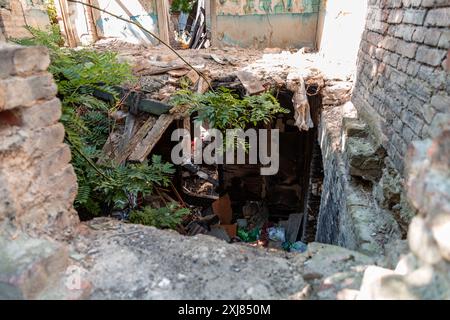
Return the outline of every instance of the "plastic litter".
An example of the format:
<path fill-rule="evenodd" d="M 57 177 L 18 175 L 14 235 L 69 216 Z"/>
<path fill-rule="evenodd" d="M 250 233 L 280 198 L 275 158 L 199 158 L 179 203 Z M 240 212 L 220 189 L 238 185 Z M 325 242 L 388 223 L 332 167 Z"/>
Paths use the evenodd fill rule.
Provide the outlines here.
<path fill-rule="evenodd" d="M 238 228 L 237 235 L 242 241 L 247 242 L 253 242 L 259 239 L 260 231 L 262 231 L 258 228 L 255 228 L 248 232 L 241 228 Z"/>
<path fill-rule="evenodd" d="M 298 241 L 296 242 L 291 244 L 289 248 L 290 253 L 291 252 L 295 252 L 302 253 L 306 251 L 307 249 L 307 245 L 304 243 L 300 241 Z"/>
<path fill-rule="evenodd" d="M 246 228 L 248 224 L 247 221 L 247 219 L 237 219 L 237 222 L 236 220 L 238 227 L 242 228 Z"/>
<path fill-rule="evenodd" d="M 286 242 L 285 229 L 281 227 L 270 227 L 272 228 L 268 228 L 269 239 L 273 241 Z"/>

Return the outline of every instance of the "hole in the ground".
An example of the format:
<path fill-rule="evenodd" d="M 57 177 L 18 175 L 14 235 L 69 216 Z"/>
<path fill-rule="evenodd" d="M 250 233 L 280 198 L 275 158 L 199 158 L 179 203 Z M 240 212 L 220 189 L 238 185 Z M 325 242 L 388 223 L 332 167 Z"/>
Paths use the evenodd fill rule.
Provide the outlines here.
<path fill-rule="evenodd" d="M 321 109 L 321 97 L 317 86 L 312 85 L 307 88 L 314 128 L 307 131 L 300 131 L 296 125 L 294 117 L 295 113 L 292 101 L 293 93 L 285 88 L 281 89 L 277 92 L 276 96 L 281 106 L 291 111 L 287 114 L 280 114 L 271 122 L 271 129 L 280 129 L 279 138 L 279 170 L 277 174 L 270 176 L 262 176 L 260 172 L 262 164 L 226 164 L 215 166 L 206 166 L 202 165 L 200 169 L 213 179 L 219 180 L 217 185 L 196 176 L 184 169 L 180 169 L 177 178 L 177 187 L 185 202 L 198 208 L 204 218 L 212 214 L 211 204 L 218 198 L 228 195 L 231 203 L 232 211 L 231 225 L 235 223 L 250 232 L 254 227 L 264 231 L 267 227 L 282 226 L 286 231 L 290 229 L 287 236 L 290 242 L 302 241 L 307 243 L 315 240 L 317 218 L 319 212 L 323 178 L 322 156 L 317 137 L 317 131 Z M 222 86 L 232 90 L 241 96 L 245 95 L 245 90 L 237 79 L 226 77 L 213 82 L 213 87 L 217 88 Z M 201 228 L 197 228 L 191 233 L 200 232 Z"/>
<path fill-rule="evenodd" d="M 260 174 L 263 166 L 260 162 L 253 164 L 191 165 L 176 166 L 177 171 L 172 182 L 174 187 L 165 189 L 164 196 L 158 195 L 135 199 L 138 206 L 149 205 L 154 208 L 163 207 L 173 201 L 184 204 L 190 208 L 192 214 L 186 217 L 179 231 L 184 234 L 193 235 L 199 233 L 209 234 L 218 222 L 214 206 L 219 201 L 219 207 L 231 207 L 230 218 L 227 224 L 228 240 L 239 239 L 248 242 L 255 238 L 254 230 L 260 233 L 259 239 L 266 245 L 281 249 L 281 243 L 293 243 L 299 241 L 306 243 L 314 241 L 321 199 L 323 176 L 322 156 L 317 136 L 321 110 L 321 96 L 318 86 L 309 84 L 306 88 L 314 127 L 306 131 L 300 131 L 295 122 L 295 112 L 293 102 L 293 93 L 284 87 L 278 89 L 275 96 L 283 108 L 290 112 L 277 114 L 270 124 L 257 126 L 253 129 L 279 129 L 279 168 L 277 174 L 265 176 Z M 160 155 L 163 161 L 171 162 L 171 153 L 177 142 L 171 140 L 172 132 L 178 128 L 190 128 L 192 139 L 195 135 L 193 121 L 195 115 L 191 115 L 189 121 L 183 120 L 174 121 L 165 131 L 153 149 L 152 154 Z M 225 87 L 243 99 L 246 90 L 237 77 L 230 76 L 217 79 L 212 82 L 213 88 Z M 284 229 L 285 233 L 284 241 L 268 241 L 269 235 L 264 230 Z M 110 212 L 112 208 L 104 208 L 103 212 Z"/>

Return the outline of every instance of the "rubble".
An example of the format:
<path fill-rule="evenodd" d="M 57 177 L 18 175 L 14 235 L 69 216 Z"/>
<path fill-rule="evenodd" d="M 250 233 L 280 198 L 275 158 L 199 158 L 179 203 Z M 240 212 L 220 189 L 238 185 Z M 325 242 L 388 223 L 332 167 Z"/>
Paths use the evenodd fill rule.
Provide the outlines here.
<path fill-rule="evenodd" d="M 167 189 L 155 188 L 154 195 L 130 198 L 130 203 L 144 203 L 156 208 L 173 202 L 191 210 L 176 227 L 176 232 L 122 223 L 129 218 L 130 208 L 112 211 L 113 220 L 94 220 L 80 225 L 71 218 L 58 224 L 56 228 L 77 225 L 79 229 L 70 244 L 24 238 L 15 235 L 10 222 L 16 218 L 24 229 L 31 223 L 15 213 L 8 196 L 3 204 L 7 210 L 8 237 L 0 236 L 0 252 L 8 263 L 1 265 L 0 281 L 10 297 L 39 298 L 59 297 L 78 298 L 161 298 L 344 299 L 418 299 L 449 298 L 448 262 L 450 258 L 448 204 L 448 131 L 438 132 L 441 126 L 432 126 L 435 110 L 425 111 L 426 106 L 414 113 L 424 113 L 427 124 L 413 116 L 410 110 L 384 110 L 385 105 L 415 104 L 413 98 L 384 96 L 384 83 L 395 89 L 388 80 L 403 86 L 438 109 L 444 109 L 445 92 L 432 92 L 428 85 L 422 90 L 401 71 L 402 58 L 391 54 L 383 58 L 383 64 L 373 63 L 379 50 L 399 50 L 400 55 L 414 47 L 401 41 L 398 49 L 383 42 L 377 52 L 367 48 L 369 41 L 382 36 L 372 31 L 364 33 L 361 54 L 360 86 L 356 90 L 359 111 L 385 115 L 386 119 L 357 118 L 346 115 L 353 89 L 353 75 L 346 65 L 333 65 L 325 56 L 307 49 L 290 51 L 274 48 L 258 51 L 250 49 L 227 48 L 183 51 L 187 64 L 167 49 L 102 40 L 95 45 L 97 49 L 118 51 L 121 60 L 131 64 L 139 82 L 120 88 L 121 102 L 111 116 L 117 123 L 103 148 L 104 156 L 98 161 L 113 161 L 117 164 L 145 161 L 160 146 L 167 147 L 167 134 L 170 127 L 191 129 L 187 106 L 172 108 L 167 101 L 177 90 L 188 88 L 201 94 L 224 86 L 241 95 L 255 95 L 273 89 L 278 100 L 292 103 L 293 118 L 277 117 L 273 122 L 282 135 L 302 134 L 301 139 L 320 143 L 302 148 L 306 155 L 318 148 L 322 169 L 326 169 L 325 178 L 300 184 L 297 180 L 299 167 L 303 167 L 309 180 L 314 169 L 296 159 L 284 159 L 280 173 L 271 180 L 255 176 L 252 166 L 232 167 L 181 165 Z M 49 59 L 41 49 L 28 49 L 45 58 L 38 63 L 24 59 L 20 49 L 6 49 L 6 56 L 13 58 L 13 67 L 7 65 L 0 84 L 1 125 L 7 123 L 5 151 L 16 144 L 14 135 L 28 138 L 28 131 L 10 129 L 21 124 L 26 130 L 36 115 L 34 103 L 46 109 L 58 109 L 52 77 L 28 74 L 45 72 Z M 408 69 L 417 66 L 417 78 L 423 78 L 430 68 L 424 53 L 430 53 L 431 64 L 439 70 L 444 50 L 419 47 L 417 59 L 408 51 Z M 182 40 L 191 48 L 208 47 L 203 1 L 198 1 L 197 12 L 190 38 Z M 83 268 L 87 275 L 82 288 L 69 295 L 64 291 L 65 269 L 71 265 Z M 429 134 L 436 140 L 413 143 L 409 165 L 408 198 L 403 192 L 400 156 L 406 152 L 406 143 Z M 359 252 L 305 240 L 304 231 L 311 219 L 323 228 L 314 235 L 317 240 L 340 244 Z M 28 90 L 24 96 L 14 95 L 15 87 L 34 87 L 36 83 L 44 84 L 44 91 Z M 311 214 L 309 195 L 319 196 L 321 216 Z M 51 154 L 67 165 L 69 160 L 65 148 Z M 56 126 L 44 135 L 57 136 L 61 145 L 63 131 Z M 16 173 L 35 164 L 27 162 L 21 166 L 12 161 Z M 418 210 L 417 216 L 407 212 L 408 200 Z M 9 110 L 16 108 L 25 114 L 20 120 Z M 72 206 L 67 205 L 57 213 L 73 213 Z M 65 167 L 63 176 L 74 177 L 70 166 Z M 236 273 L 245 278 L 245 282 L 234 282 Z M 72 187 L 66 198 L 72 197 L 75 181 L 70 179 Z M 111 97 L 97 92 L 98 97 L 108 101 Z M 17 262 L 17 268 L 9 268 L 9 260 Z M 381 76 L 385 67 L 390 76 L 385 79 Z M 9 189 L 10 176 L 2 177 Z M 299 149 L 295 137 L 289 143 Z M 434 117 L 444 123 L 445 115 Z M 300 198 L 302 206 L 291 205 Z M 426 79 L 432 87 L 436 80 Z M 382 135 L 373 135 L 376 130 L 383 131 Z M 27 60 L 19 66 L 15 60 Z M 408 233 L 404 230 L 412 218 Z M 43 98 L 52 100 L 41 104 Z M 57 224 L 57 217 L 49 222 Z"/>
<path fill-rule="evenodd" d="M 106 219 L 95 219 L 86 224 L 90 229 L 95 227 L 95 231 L 90 231 L 77 239 L 77 253 L 85 256 L 80 267 L 87 271 L 83 279 L 91 284 L 90 299 L 161 299 L 165 298 L 180 299 L 186 298 L 193 299 L 263 299 L 338 299 L 349 290 L 357 291 L 365 268 L 373 263 L 373 259 L 353 251 L 325 244 L 311 243 L 305 253 L 292 253 L 242 245 L 230 244 L 211 236 L 199 235 L 192 237 L 184 237 L 172 231 L 159 230 L 155 228 L 128 224 Z M 234 281 L 236 274 L 247 280 L 238 282 Z M 127 261 L 127 268 L 121 267 L 123 261 Z M 307 295 L 299 294 L 309 287 Z M 352 270 L 350 282 L 348 270 Z M 262 287 L 258 291 L 251 288 Z"/>

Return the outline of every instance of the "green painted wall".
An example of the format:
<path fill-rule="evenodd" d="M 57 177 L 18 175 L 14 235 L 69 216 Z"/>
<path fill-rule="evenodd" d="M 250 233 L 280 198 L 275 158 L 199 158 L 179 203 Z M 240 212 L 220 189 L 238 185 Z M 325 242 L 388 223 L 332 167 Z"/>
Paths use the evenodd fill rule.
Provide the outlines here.
<path fill-rule="evenodd" d="M 320 4 L 320 0 L 217 0 L 217 37 L 220 44 L 227 45 L 234 45 L 244 47 L 253 47 L 260 48 L 269 47 L 292 48 L 300 48 L 304 46 L 313 47 L 315 46 L 317 28 Z"/>

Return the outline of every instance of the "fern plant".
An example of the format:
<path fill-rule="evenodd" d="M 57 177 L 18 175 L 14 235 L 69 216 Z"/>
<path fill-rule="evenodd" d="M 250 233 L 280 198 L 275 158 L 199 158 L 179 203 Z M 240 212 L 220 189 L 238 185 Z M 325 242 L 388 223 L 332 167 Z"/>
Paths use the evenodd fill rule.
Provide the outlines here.
<path fill-rule="evenodd" d="M 170 181 L 170 175 L 174 173 L 174 169 L 171 164 L 163 162 L 159 156 L 153 156 L 151 163 L 133 164 L 118 166 L 111 163 L 96 165 L 97 160 L 102 156 L 102 148 L 115 124 L 108 114 L 117 107 L 97 98 L 92 94 L 96 91 L 112 94 L 117 100 L 117 93 L 113 87 L 133 80 L 131 69 L 128 64 L 118 62 L 116 53 L 110 52 L 100 52 L 85 49 L 79 50 L 71 50 L 59 47 L 62 41 L 58 28 L 53 26 L 48 32 L 28 27 L 34 38 L 13 40 L 21 45 L 44 45 L 49 49 L 51 60 L 49 70 L 53 75 L 58 87 L 58 96 L 61 100 L 63 113 L 61 119 L 66 131 L 66 142 L 70 145 L 72 152 L 72 162 L 77 176 L 79 188 L 75 204 L 77 211 L 85 217 L 107 213 L 113 209 L 136 208 L 135 199 L 140 195 L 151 194 L 155 185 L 167 186 Z"/>
<path fill-rule="evenodd" d="M 276 114 L 281 113 L 289 113 L 289 110 L 283 108 L 272 94 L 267 92 L 260 95 L 252 96 L 247 96 L 241 99 L 229 89 L 221 87 L 217 92 L 208 92 L 204 94 L 194 93 L 187 89 L 179 90 L 171 99 L 170 103 L 175 106 L 184 105 L 190 106 L 191 113 L 197 112 L 196 120 L 203 121 L 208 121 L 209 125 L 222 131 L 229 129 L 245 129 L 250 125 L 269 124 Z"/>
<path fill-rule="evenodd" d="M 184 216 L 190 213 L 189 209 L 185 208 L 181 208 L 178 203 L 170 203 L 168 206 L 160 208 L 155 209 L 150 207 L 144 207 L 144 209 L 139 211 L 132 211 L 130 214 L 130 222 L 153 226 L 160 228 L 166 228 L 175 229 L 179 225 L 180 225 Z"/>
<path fill-rule="evenodd" d="M 171 11 L 174 12 L 181 12 L 188 13 L 192 11 L 193 7 L 194 1 L 190 0 L 174 0 L 172 3 L 171 7 Z"/>
<path fill-rule="evenodd" d="M 195 93 L 187 89 L 178 90 L 176 94 L 171 97 L 170 103 L 175 106 L 189 106 L 191 113 L 196 113 L 195 120 L 203 122 L 207 121 L 210 127 L 218 129 L 223 133 L 227 130 L 247 129 L 251 125 L 256 126 L 260 124 L 269 124 L 277 113 L 289 113 L 289 110 L 282 107 L 274 96 L 268 92 L 253 96 L 247 96 L 241 99 L 229 89 L 222 87 L 215 92 L 210 91 L 204 94 Z M 250 146 L 246 141 L 236 136 L 232 139 L 228 139 L 224 136 L 223 146 L 219 146 L 220 151 L 229 150 L 235 148 L 242 148 L 248 152 Z"/>

